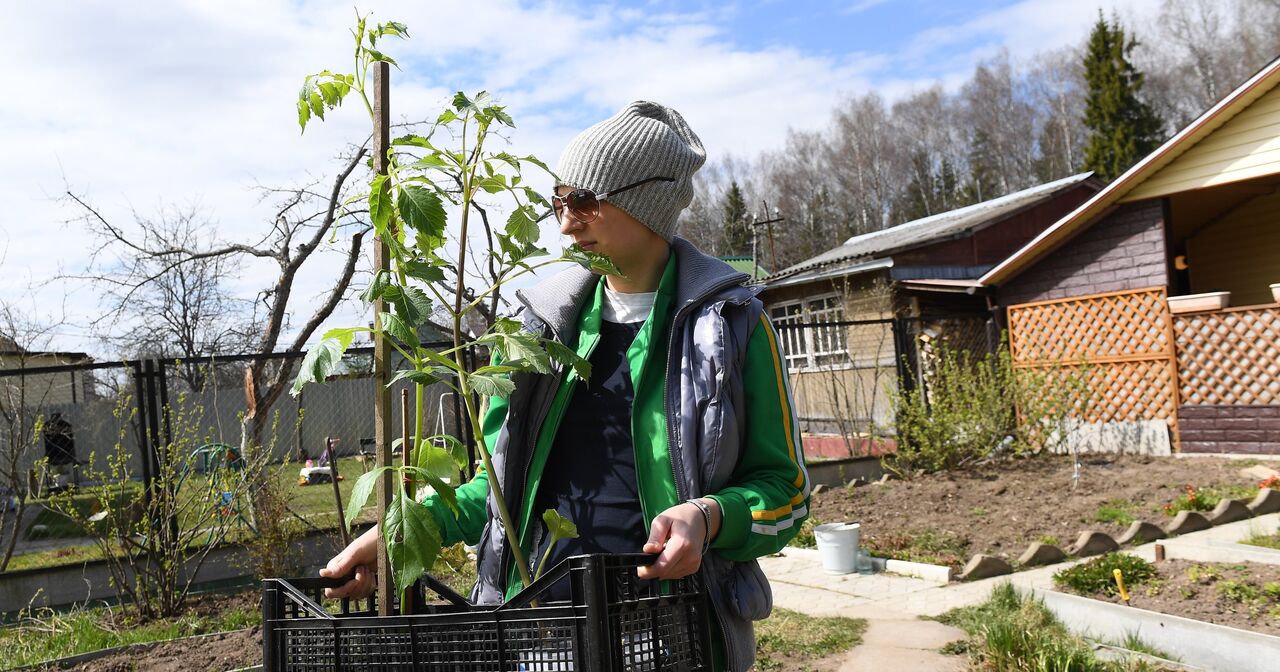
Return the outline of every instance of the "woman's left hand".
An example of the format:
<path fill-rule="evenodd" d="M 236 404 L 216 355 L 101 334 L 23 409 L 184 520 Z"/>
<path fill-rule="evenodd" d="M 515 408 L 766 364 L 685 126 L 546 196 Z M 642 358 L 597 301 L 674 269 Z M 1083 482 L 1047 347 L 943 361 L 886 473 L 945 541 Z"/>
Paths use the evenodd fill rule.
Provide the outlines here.
<path fill-rule="evenodd" d="M 660 554 L 653 565 L 638 567 L 638 576 L 643 579 L 679 579 L 697 572 L 701 564 L 701 554 L 707 536 L 714 538 L 719 529 L 721 513 L 717 502 L 709 498 L 700 499 L 711 509 L 711 529 L 707 529 L 702 512 L 696 505 L 686 502 L 679 504 L 664 511 L 653 520 L 648 541 L 643 548 L 643 552 Z"/>

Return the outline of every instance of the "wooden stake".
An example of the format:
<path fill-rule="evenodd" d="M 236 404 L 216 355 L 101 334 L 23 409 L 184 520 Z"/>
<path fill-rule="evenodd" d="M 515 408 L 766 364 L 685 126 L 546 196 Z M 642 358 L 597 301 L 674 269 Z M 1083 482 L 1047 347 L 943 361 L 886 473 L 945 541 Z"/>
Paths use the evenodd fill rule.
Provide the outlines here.
<path fill-rule="evenodd" d="M 339 475 L 336 464 L 337 458 L 334 448 L 335 439 L 326 436 L 326 450 L 335 501 L 338 525 L 342 542 L 344 548 L 350 544 L 350 539 L 346 524 L 339 484 Z"/>
<path fill-rule="evenodd" d="M 375 422 L 375 439 L 376 461 L 378 467 L 392 467 L 392 457 L 390 448 L 391 420 L 391 396 L 388 388 L 390 348 L 387 343 L 387 336 L 379 330 L 374 338 Z M 374 103 L 373 164 L 376 173 L 385 175 L 388 171 L 387 156 L 390 141 L 389 106 L 389 63 L 378 62 L 374 64 Z M 377 586 L 379 616 L 392 616 L 394 584 L 384 538 L 378 545 Z M 394 476 L 390 469 L 383 472 L 376 487 L 378 524 L 381 532 L 382 522 L 393 498 Z M 374 274 L 389 269 L 389 247 L 380 236 L 375 235 L 374 250 Z M 374 304 L 374 321 L 380 324 L 381 316 L 387 309 L 386 302 L 379 298 Z"/>

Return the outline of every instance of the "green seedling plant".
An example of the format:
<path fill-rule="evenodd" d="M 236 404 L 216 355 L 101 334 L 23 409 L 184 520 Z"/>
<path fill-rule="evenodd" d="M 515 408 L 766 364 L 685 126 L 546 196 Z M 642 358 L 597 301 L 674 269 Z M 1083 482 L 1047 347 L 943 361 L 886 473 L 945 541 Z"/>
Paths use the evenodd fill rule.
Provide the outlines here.
<path fill-rule="evenodd" d="M 598 273 L 621 274 L 608 258 L 572 246 L 556 259 L 538 245 L 540 213 L 549 210 L 549 202 L 525 182 L 523 170 L 552 171 L 538 158 L 492 150 L 516 124 L 486 91 L 470 96 L 459 92 L 424 133 L 409 133 L 390 140 L 385 174 L 372 174 L 367 192 L 346 201 L 349 209 L 365 204 L 376 235 L 388 246 L 388 268 L 376 272 L 359 297 L 368 304 L 390 306 L 369 325 L 330 329 L 307 353 L 291 390 L 295 396 L 310 382 L 322 382 L 338 368 L 344 353 L 358 333 L 384 339 L 407 363 L 387 384 L 408 380 L 415 390 L 412 438 L 406 465 L 374 468 L 358 480 L 347 504 L 346 519 L 350 526 L 386 471 L 395 472 L 393 497 L 380 524 L 397 591 L 402 592 L 432 566 L 441 547 L 441 533 L 430 513 L 416 501 L 418 485 L 429 485 L 456 516 L 458 512 L 454 488 L 446 480 L 467 465 L 465 444 L 452 436 L 424 436 L 423 424 L 426 387 L 442 383 L 464 400 L 466 414 L 485 473 L 494 474 L 490 447 L 486 446 L 476 397 L 507 397 L 514 389 L 513 372 L 548 373 L 561 366 L 586 379 L 590 364 L 561 343 L 526 331 L 516 319 L 498 318 L 480 336 L 470 337 L 464 328 L 468 315 L 507 283 L 551 264 L 575 263 Z M 372 26 L 360 15 L 355 29 L 354 72 L 342 74 L 327 70 L 306 77 L 297 102 L 298 121 L 304 132 L 309 121 L 320 119 L 354 96 L 374 118 L 370 71 L 381 62 L 400 67 L 379 48 L 389 38 L 408 38 L 408 27 L 393 21 Z M 467 294 L 466 256 L 473 211 L 486 212 L 494 200 L 507 200 L 510 213 L 502 230 L 492 232 L 497 245 L 488 252 L 495 279 L 487 288 Z M 487 479 L 524 587 L 533 583 L 498 477 Z M 422 342 L 418 333 L 435 311 L 443 311 L 453 330 L 449 347 L 433 348 Z M 495 353 L 492 363 L 469 370 L 463 355 L 474 346 L 485 346 Z M 457 230 L 452 242 L 446 233 L 450 209 L 457 214 Z M 573 524 L 548 525 L 562 539 Z"/>

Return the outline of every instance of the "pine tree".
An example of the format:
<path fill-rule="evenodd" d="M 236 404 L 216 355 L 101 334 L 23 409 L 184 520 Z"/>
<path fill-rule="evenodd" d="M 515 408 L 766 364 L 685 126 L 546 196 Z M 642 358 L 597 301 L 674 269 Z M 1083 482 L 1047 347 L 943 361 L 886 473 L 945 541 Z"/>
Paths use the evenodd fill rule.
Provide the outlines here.
<path fill-rule="evenodd" d="M 746 256 L 751 254 L 751 232 L 746 203 L 741 190 L 736 181 L 732 181 L 723 198 L 721 207 L 722 217 L 722 239 L 721 252 L 727 256 Z"/>
<path fill-rule="evenodd" d="M 1140 98 L 1145 76 L 1132 65 L 1128 56 L 1138 42 L 1127 36 L 1117 20 L 1108 23 L 1100 13 L 1089 40 L 1084 61 L 1086 83 L 1088 87 L 1084 123 L 1089 130 L 1085 153 L 1084 168 L 1107 180 L 1114 179 L 1158 146 L 1162 140 L 1162 122 L 1151 106 Z"/>

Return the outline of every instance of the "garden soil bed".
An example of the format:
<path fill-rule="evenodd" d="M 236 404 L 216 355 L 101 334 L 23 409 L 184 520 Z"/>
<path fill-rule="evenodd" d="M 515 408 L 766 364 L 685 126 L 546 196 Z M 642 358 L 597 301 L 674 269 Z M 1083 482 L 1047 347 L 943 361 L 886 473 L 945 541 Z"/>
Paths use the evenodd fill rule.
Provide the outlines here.
<path fill-rule="evenodd" d="M 1157 576 L 1131 588 L 1130 605 L 1137 608 L 1280 637 L 1280 566 L 1251 563 L 1225 564 L 1170 560 L 1155 564 Z M 1089 593 L 1090 598 L 1122 604 L 1120 596 Z"/>
<path fill-rule="evenodd" d="M 875 484 L 825 489 L 812 497 L 811 514 L 816 522 L 855 521 L 861 523 L 864 543 L 877 556 L 947 565 L 958 571 L 973 554 L 984 553 L 1014 561 L 1031 542 L 1042 541 L 1066 549 L 1085 528 L 1120 536 L 1134 517 L 1163 526 L 1172 518 L 1162 508 L 1184 494 L 1187 483 L 1207 492 L 1239 497 L 1256 495 L 1258 478 L 1241 474 L 1242 469 L 1257 463 L 1280 469 L 1280 460 L 1245 461 L 1216 458 L 1157 458 L 1137 456 L 1098 455 L 1084 457 L 1078 487 L 1072 488 L 1073 461 L 1069 456 L 1041 456 Z"/>
<path fill-rule="evenodd" d="M 69 668 L 78 672 L 131 672 L 135 670 L 145 670 L 159 672 L 176 672 L 199 671 L 223 672 L 262 664 L 262 643 L 260 626 L 249 629 L 210 635 L 197 639 L 177 640 L 150 646 L 142 646 L 110 655 Z"/>

